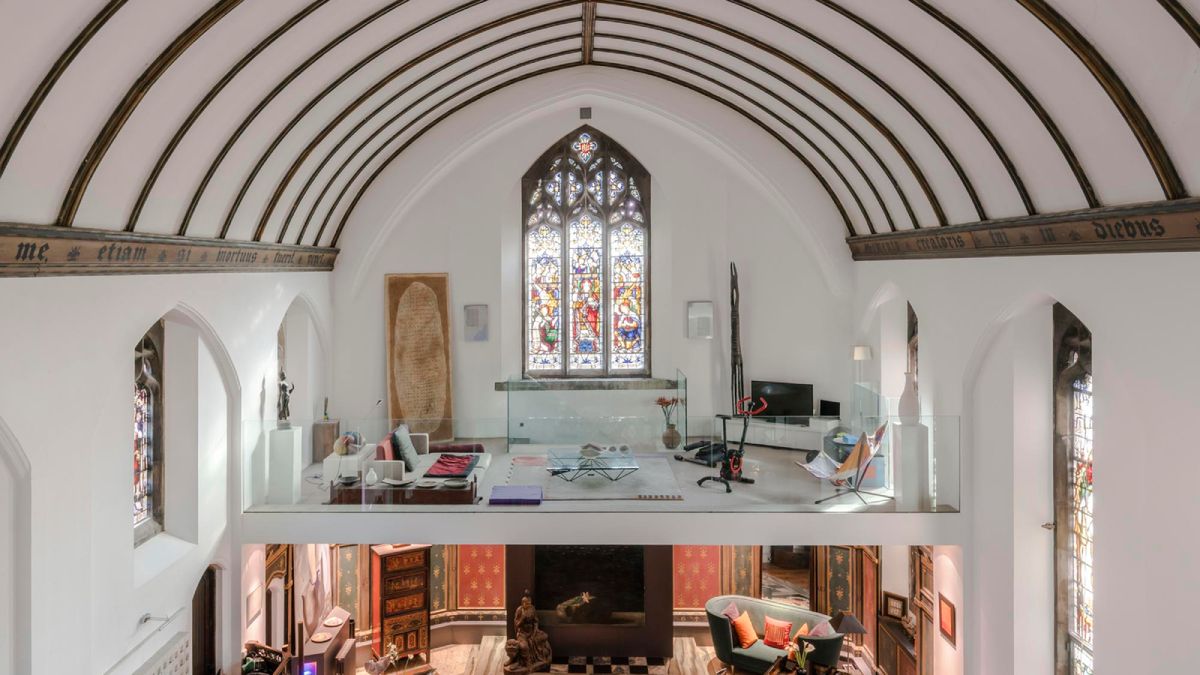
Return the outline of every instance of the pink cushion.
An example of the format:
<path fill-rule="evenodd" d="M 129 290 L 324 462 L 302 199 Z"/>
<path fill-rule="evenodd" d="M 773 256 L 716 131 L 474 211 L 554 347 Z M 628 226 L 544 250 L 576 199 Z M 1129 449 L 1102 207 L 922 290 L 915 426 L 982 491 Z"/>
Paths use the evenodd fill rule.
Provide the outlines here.
<path fill-rule="evenodd" d="M 728 606 L 721 611 L 721 615 L 732 621 L 736 620 L 739 616 L 740 612 L 735 602 L 731 601 Z"/>
<path fill-rule="evenodd" d="M 385 460 L 389 461 L 395 459 L 395 454 L 390 435 L 388 437 L 378 443 L 376 447 L 376 460 Z"/>
<path fill-rule="evenodd" d="M 823 621 L 815 626 L 808 634 L 809 637 L 826 637 L 836 634 L 829 621 Z"/>

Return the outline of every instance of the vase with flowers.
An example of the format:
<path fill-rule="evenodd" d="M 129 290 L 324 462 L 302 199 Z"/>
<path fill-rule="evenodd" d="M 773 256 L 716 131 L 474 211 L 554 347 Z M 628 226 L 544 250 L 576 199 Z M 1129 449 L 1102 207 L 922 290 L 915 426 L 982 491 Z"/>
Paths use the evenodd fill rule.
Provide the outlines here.
<path fill-rule="evenodd" d="M 676 397 L 660 397 L 656 399 L 656 403 L 660 408 L 664 416 L 666 428 L 662 436 L 663 445 L 668 449 L 674 449 L 678 447 L 682 441 L 682 437 L 673 420 L 673 416 L 677 407 L 680 403 L 680 399 Z"/>
<path fill-rule="evenodd" d="M 788 645 L 788 658 L 795 663 L 798 671 L 808 673 L 808 658 L 810 653 L 815 650 L 815 645 L 799 638 Z"/>

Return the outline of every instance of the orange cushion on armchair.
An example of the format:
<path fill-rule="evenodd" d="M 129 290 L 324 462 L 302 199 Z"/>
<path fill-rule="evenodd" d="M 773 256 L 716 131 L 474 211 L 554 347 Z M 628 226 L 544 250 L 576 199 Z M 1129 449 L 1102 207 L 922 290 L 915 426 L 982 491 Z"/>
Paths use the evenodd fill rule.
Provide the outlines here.
<path fill-rule="evenodd" d="M 758 637 L 748 613 L 743 611 L 741 615 L 736 619 L 732 621 L 732 625 L 734 633 L 742 649 L 748 648 L 758 641 Z"/>

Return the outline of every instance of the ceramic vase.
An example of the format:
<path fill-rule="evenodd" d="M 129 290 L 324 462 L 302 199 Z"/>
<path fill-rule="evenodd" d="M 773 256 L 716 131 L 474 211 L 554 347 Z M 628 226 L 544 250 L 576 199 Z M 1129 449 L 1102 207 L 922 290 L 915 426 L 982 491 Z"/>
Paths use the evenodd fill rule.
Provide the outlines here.
<path fill-rule="evenodd" d="M 914 373 L 910 372 L 905 372 L 905 386 L 898 403 L 898 416 L 903 419 L 907 419 L 915 421 L 920 416 L 919 401 L 916 389 L 916 381 Z"/>
<path fill-rule="evenodd" d="M 378 475 L 373 467 L 368 470 L 368 471 L 365 477 L 365 482 L 368 486 L 376 484 L 378 481 Z"/>
<path fill-rule="evenodd" d="M 673 449 L 678 448 L 682 440 L 682 437 L 675 424 L 667 424 L 666 429 L 662 435 L 662 441 L 664 446 L 668 449 Z"/>

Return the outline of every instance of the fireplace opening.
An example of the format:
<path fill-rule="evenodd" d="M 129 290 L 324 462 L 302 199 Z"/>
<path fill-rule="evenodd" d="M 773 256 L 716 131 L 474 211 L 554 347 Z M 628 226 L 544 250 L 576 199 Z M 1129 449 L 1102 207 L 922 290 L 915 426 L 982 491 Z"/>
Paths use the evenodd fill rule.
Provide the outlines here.
<path fill-rule="evenodd" d="M 644 626 L 646 621 L 645 549 L 641 546 L 586 546 L 540 545 L 534 547 L 534 576 L 533 599 L 542 626 L 590 625 Z"/>

